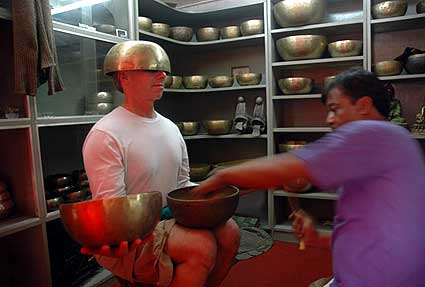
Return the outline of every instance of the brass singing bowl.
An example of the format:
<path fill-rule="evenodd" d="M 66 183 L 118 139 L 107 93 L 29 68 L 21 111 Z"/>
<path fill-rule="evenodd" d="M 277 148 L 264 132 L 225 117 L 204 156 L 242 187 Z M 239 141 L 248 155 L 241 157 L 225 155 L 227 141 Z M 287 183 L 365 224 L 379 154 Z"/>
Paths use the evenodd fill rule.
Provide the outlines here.
<path fill-rule="evenodd" d="M 199 130 L 199 122 L 188 121 L 186 122 L 179 122 L 175 124 L 179 127 L 179 128 L 182 135 L 187 136 L 189 136 L 197 134 Z"/>
<path fill-rule="evenodd" d="M 61 219 L 69 235 L 76 241 L 84 246 L 92 248 L 98 248 L 103 245 L 117 245 L 122 241 L 132 241 L 138 238 L 143 238 L 149 235 L 154 229 L 160 218 L 162 207 L 162 199 L 161 192 L 148 192 L 116 198 L 95 200 L 61 205 L 60 210 Z"/>
<path fill-rule="evenodd" d="M 167 197 L 167 203 L 177 223 L 184 226 L 192 228 L 213 228 L 227 221 L 234 213 L 237 207 L 239 200 L 239 190 L 235 187 L 227 187 L 216 190 L 206 196 L 194 196 L 190 191 L 195 187 L 188 187 L 175 190 L 169 193 Z"/>
<path fill-rule="evenodd" d="M 262 74 L 260 73 L 242 73 L 244 74 L 240 74 L 236 75 L 236 79 L 239 85 L 242 86 L 253 85 L 257 85 L 261 82 L 262 76 Z"/>
<path fill-rule="evenodd" d="M 185 88 L 188 89 L 204 89 L 207 87 L 208 81 L 208 77 L 206 76 L 202 76 L 197 75 L 193 76 L 187 76 L 183 77 L 183 83 Z"/>
<path fill-rule="evenodd" d="M 168 75 L 167 75 L 164 81 L 164 87 L 166 88 L 170 88 L 171 84 L 172 86 L 173 81 L 173 77 Z"/>
<path fill-rule="evenodd" d="M 425 13 L 425 0 L 422 0 L 418 2 L 416 6 L 416 10 L 417 14 Z"/>
<path fill-rule="evenodd" d="M 211 41 L 218 40 L 220 36 L 220 32 L 218 28 L 212 27 L 203 27 L 205 28 L 201 28 L 197 29 L 196 33 L 196 37 L 199 42 L 207 41 Z"/>
<path fill-rule="evenodd" d="M 151 32 L 152 30 L 152 21 L 151 19 L 147 17 L 143 17 L 139 16 L 138 19 L 138 24 L 139 30 L 148 31 L 146 32 Z"/>
<path fill-rule="evenodd" d="M 331 76 L 324 78 L 323 83 L 323 93 L 327 93 L 331 84 L 332 84 L 336 77 L 335 75 L 333 76 Z"/>
<path fill-rule="evenodd" d="M 393 60 L 388 60 L 390 61 L 382 61 L 375 64 L 373 68 L 374 68 L 374 73 L 378 76 L 384 76 L 399 75 L 402 71 L 402 66 L 401 62 Z"/>
<path fill-rule="evenodd" d="M 287 78 L 281 79 L 278 81 L 278 85 L 281 90 L 284 94 L 307 94 L 311 92 L 313 87 L 313 80 L 309 78 L 301 77 L 290 77 L 292 78 Z"/>
<path fill-rule="evenodd" d="M 164 23 L 152 23 L 152 33 L 165 37 L 169 37 L 170 33 L 171 30 L 169 25 Z"/>
<path fill-rule="evenodd" d="M 240 26 L 228 26 L 220 29 L 220 33 L 222 38 L 225 39 L 236 38 L 241 36 Z"/>
<path fill-rule="evenodd" d="M 406 0 L 395 0 L 393 1 L 387 1 L 376 4 L 372 6 L 372 12 L 373 18 L 378 19 L 382 18 L 393 17 L 402 16 L 406 14 L 408 3 Z"/>
<path fill-rule="evenodd" d="M 214 76 L 208 78 L 208 82 L 210 86 L 210 87 L 215 88 L 231 87 L 233 85 L 234 81 L 234 77 L 232 76 Z"/>
<path fill-rule="evenodd" d="M 179 41 L 188 42 L 192 40 L 193 34 L 193 29 L 189 27 L 179 26 L 177 27 L 172 27 L 170 31 L 170 37 L 174 39 Z"/>
<path fill-rule="evenodd" d="M 276 44 L 279 55 L 286 61 L 292 60 L 309 59 L 316 59 L 321 57 L 327 46 L 327 40 L 325 36 L 315 35 L 296 35 L 282 38 L 277 40 Z"/>
<path fill-rule="evenodd" d="M 274 17 L 277 23 L 282 27 L 298 26 L 303 25 L 319 23 L 323 20 L 326 10 L 326 0 L 283 0 L 274 5 L 273 9 Z"/>
<path fill-rule="evenodd" d="M 264 29 L 264 25 L 263 20 L 253 19 L 254 20 L 250 20 L 243 22 L 240 26 L 240 28 L 242 36 L 247 36 L 259 34 L 263 33 Z"/>
<path fill-rule="evenodd" d="M 232 120 L 207 120 L 203 122 L 203 124 L 209 135 L 224 135 L 230 133 L 230 132 L 232 128 Z"/>
<path fill-rule="evenodd" d="M 207 164 L 190 164 L 190 179 L 193 181 L 199 181 L 204 179 L 208 174 L 211 169 L 211 165 Z"/>
<path fill-rule="evenodd" d="M 334 42 L 328 44 L 328 50 L 332 57 L 344 57 L 357 56 L 362 54 L 363 42 L 358 40 L 343 40 Z"/>
<path fill-rule="evenodd" d="M 409 56 L 406 63 L 405 67 L 408 73 L 412 74 L 416 74 L 425 73 L 425 53 L 421 53 L 423 54 L 417 54 Z"/>
<path fill-rule="evenodd" d="M 180 89 L 182 86 L 183 78 L 180 76 L 171 76 L 172 80 L 172 82 L 170 86 L 167 88 L 174 89 Z"/>

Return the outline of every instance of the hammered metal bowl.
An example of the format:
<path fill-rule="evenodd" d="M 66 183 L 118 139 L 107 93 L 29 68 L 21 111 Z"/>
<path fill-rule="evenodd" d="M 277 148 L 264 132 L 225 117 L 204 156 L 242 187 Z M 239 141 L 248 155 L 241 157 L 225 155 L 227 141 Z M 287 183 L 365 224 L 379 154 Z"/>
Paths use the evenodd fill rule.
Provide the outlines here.
<path fill-rule="evenodd" d="M 182 135 L 187 136 L 189 136 L 197 134 L 199 130 L 199 122 L 188 121 L 186 122 L 179 122 L 175 124 L 179 127 L 179 129 Z"/>
<path fill-rule="evenodd" d="M 182 87 L 183 77 L 179 76 L 171 76 L 172 78 L 172 84 L 168 87 L 171 89 L 180 89 Z"/>
<path fill-rule="evenodd" d="M 169 37 L 170 33 L 171 30 L 169 25 L 164 23 L 152 23 L 152 33 L 165 37 Z"/>
<path fill-rule="evenodd" d="M 413 74 L 418 74 L 425 73 L 425 53 L 421 54 L 417 54 L 409 56 L 406 63 L 405 67 L 408 73 Z"/>
<path fill-rule="evenodd" d="M 328 90 L 330 86 L 333 82 L 335 80 L 336 76 L 335 75 L 333 76 L 329 76 L 325 78 L 324 77 L 323 84 L 323 93 L 327 93 Z"/>
<path fill-rule="evenodd" d="M 281 1 L 274 5 L 273 11 L 276 22 L 282 27 L 298 26 L 303 25 L 319 23 L 323 20 L 326 10 L 326 0 L 285 0 Z"/>
<path fill-rule="evenodd" d="M 188 187 L 175 190 L 169 193 L 167 197 L 167 202 L 177 223 L 190 228 L 213 228 L 227 221 L 232 216 L 236 209 L 239 201 L 239 190 L 235 187 L 227 187 L 219 189 L 205 196 L 194 196 L 190 191 L 195 187 Z"/>
<path fill-rule="evenodd" d="M 207 120 L 203 122 L 203 124 L 209 135 L 224 135 L 230 133 L 230 132 L 232 128 L 232 120 Z"/>
<path fill-rule="evenodd" d="M 174 39 L 179 41 L 188 42 L 192 40 L 193 34 L 193 29 L 189 27 L 179 26 L 177 27 L 172 27 L 170 31 L 170 37 Z"/>
<path fill-rule="evenodd" d="M 313 86 L 313 80 L 309 78 L 301 77 L 290 77 L 292 78 L 288 78 L 280 79 L 278 82 L 279 87 L 284 94 L 307 94 L 311 93 Z"/>
<path fill-rule="evenodd" d="M 276 44 L 279 55 L 286 61 L 294 60 L 307 59 L 316 59 L 321 57 L 327 46 L 327 40 L 325 36 L 315 35 L 296 35 L 282 38 L 277 40 Z"/>
<path fill-rule="evenodd" d="M 394 1 L 387 1 L 376 4 L 372 6 L 372 12 L 373 18 L 378 19 L 382 18 L 393 17 L 402 16 L 406 14 L 408 3 L 406 0 L 396 0 Z"/>
<path fill-rule="evenodd" d="M 236 75 L 236 79 L 238 83 L 240 86 L 257 85 L 261 82 L 262 78 L 262 74 L 260 73 L 242 73 L 244 74 L 240 74 Z"/>
<path fill-rule="evenodd" d="M 344 57 L 357 56 L 362 54 L 363 42 L 358 40 L 343 40 L 334 42 L 328 44 L 328 50 L 332 57 Z"/>
<path fill-rule="evenodd" d="M 221 28 L 220 33 L 222 38 L 225 39 L 236 38 L 241 36 L 240 26 L 228 26 L 226 27 Z"/>
<path fill-rule="evenodd" d="M 390 61 L 383 61 L 379 62 L 374 65 L 374 73 L 378 76 L 384 76 L 399 75 L 402 71 L 402 64 L 398 61 L 392 60 L 388 60 Z"/>
<path fill-rule="evenodd" d="M 170 88 L 171 84 L 172 86 L 173 80 L 172 76 L 167 75 L 164 81 L 164 87 L 166 88 Z"/>
<path fill-rule="evenodd" d="M 425 13 L 425 0 L 422 0 L 418 2 L 416 6 L 416 10 L 417 14 L 420 14 Z"/>
<path fill-rule="evenodd" d="M 200 181 L 206 178 L 206 177 L 211 169 L 211 165 L 207 164 L 197 164 L 193 163 L 195 164 L 190 164 L 190 179 L 193 181 Z"/>
<path fill-rule="evenodd" d="M 263 20 L 253 19 L 254 20 L 250 20 L 243 22 L 240 26 L 240 28 L 242 36 L 247 36 L 259 34 L 263 33 L 264 29 L 264 25 Z"/>
<path fill-rule="evenodd" d="M 218 28 L 212 27 L 205 27 L 197 29 L 196 33 L 196 37 L 199 42 L 210 41 L 218 40 L 220 37 L 220 32 Z"/>
<path fill-rule="evenodd" d="M 92 200 L 83 202 L 60 205 L 60 211 L 61 219 L 69 235 L 76 241 L 82 245 L 92 248 L 98 248 L 103 245 L 117 245 L 122 241 L 132 241 L 138 238 L 143 238 L 149 235 L 154 229 L 160 218 L 162 207 L 162 197 L 160 192 L 153 191 L 122 197 L 108 199 Z"/>
<path fill-rule="evenodd" d="M 151 19 L 147 17 L 143 17 L 139 16 L 138 19 L 138 24 L 139 30 L 148 31 L 146 32 L 151 32 L 152 30 L 152 21 Z"/>
<path fill-rule="evenodd" d="M 208 77 L 206 76 L 202 76 L 197 75 L 193 76 L 187 76 L 183 77 L 183 83 L 185 88 L 188 89 L 205 89 L 207 86 L 208 81 Z"/>
<path fill-rule="evenodd" d="M 233 85 L 234 81 L 234 77 L 232 76 L 214 76 L 208 78 L 208 82 L 211 88 L 217 88 L 230 87 Z"/>

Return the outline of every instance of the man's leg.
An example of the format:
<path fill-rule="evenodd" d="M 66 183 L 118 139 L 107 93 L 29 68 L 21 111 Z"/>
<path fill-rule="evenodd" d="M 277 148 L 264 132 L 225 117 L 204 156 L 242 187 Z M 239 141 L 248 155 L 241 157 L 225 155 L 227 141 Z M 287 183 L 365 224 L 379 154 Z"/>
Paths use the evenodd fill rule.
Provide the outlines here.
<path fill-rule="evenodd" d="M 217 242 L 212 232 L 207 230 L 189 229 L 176 224 L 171 231 L 166 244 L 166 252 L 175 264 L 175 272 L 171 287 L 201 287 L 205 286 L 206 281 L 210 273 L 213 269 L 216 261 L 217 251 Z"/>
<path fill-rule="evenodd" d="M 217 256 L 215 266 L 210 275 L 207 282 L 206 287 L 215 287 L 219 286 L 226 276 L 230 270 L 233 260 L 237 253 L 239 247 L 239 243 L 240 237 L 239 228 L 235 222 L 231 219 L 224 224 L 214 229 L 213 231 L 217 241 Z"/>

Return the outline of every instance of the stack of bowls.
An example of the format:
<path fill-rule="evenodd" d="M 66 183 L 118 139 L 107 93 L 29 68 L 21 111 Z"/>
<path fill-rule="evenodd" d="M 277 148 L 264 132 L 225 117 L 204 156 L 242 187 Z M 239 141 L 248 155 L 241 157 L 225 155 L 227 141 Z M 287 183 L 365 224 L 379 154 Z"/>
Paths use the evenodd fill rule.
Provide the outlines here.
<path fill-rule="evenodd" d="M 280 79 L 278 82 L 279 87 L 284 94 L 307 94 L 311 93 L 313 87 L 313 83 L 314 83 L 312 79 L 303 77 L 290 77 L 292 78 L 288 78 Z"/>
<path fill-rule="evenodd" d="M 294 60 L 309 59 L 316 59 L 321 57 L 327 46 L 327 40 L 325 36 L 317 35 L 296 35 L 282 38 L 277 40 L 276 44 L 278 52 L 282 59 L 286 61 Z"/>
<path fill-rule="evenodd" d="M 12 199 L 5 183 L 1 181 L 0 182 L 0 219 L 2 219 L 8 217 L 12 212 L 14 208 L 14 203 Z"/>
<path fill-rule="evenodd" d="M 103 115 L 108 113 L 112 111 L 114 107 L 113 102 L 113 98 L 112 94 L 108 92 L 102 91 L 90 96 L 86 97 L 86 113 L 95 113 Z"/>
<path fill-rule="evenodd" d="M 273 11 L 276 22 L 282 27 L 298 26 L 303 25 L 319 23 L 323 20 L 326 10 L 326 0 L 283 0 L 274 5 Z"/>
<path fill-rule="evenodd" d="M 386 1 L 376 4 L 372 6 L 372 12 L 373 18 L 377 19 L 384 18 L 401 16 L 405 15 L 408 7 L 408 1 L 406 0 L 395 0 L 393 1 Z"/>

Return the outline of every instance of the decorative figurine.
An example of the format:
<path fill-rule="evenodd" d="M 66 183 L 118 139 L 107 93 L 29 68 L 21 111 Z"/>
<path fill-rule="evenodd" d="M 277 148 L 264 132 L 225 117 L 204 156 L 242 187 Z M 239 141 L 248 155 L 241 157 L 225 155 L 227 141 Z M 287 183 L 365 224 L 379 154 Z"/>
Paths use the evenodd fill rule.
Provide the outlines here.
<path fill-rule="evenodd" d="M 395 91 L 393 86 L 389 83 L 388 82 L 385 86 L 391 99 L 390 108 L 390 112 L 388 118 L 388 120 L 395 124 L 399 125 L 403 127 L 408 128 L 408 124 L 406 120 L 402 115 L 402 113 L 401 102 L 395 96 Z"/>
<path fill-rule="evenodd" d="M 262 97 L 257 97 L 256 99 L 256 103 L 254 108 L 253 117 L 251 121 L 251 125 L 253 130 L 252 135 L 256 137 L 261 135 L 260 134 L 265 131 L 266 125 L 266 121 L 264 107 L 264 101 Z"/>
<path fill-rule="evenodd" d="M 238 97 L 238 103 L 236 106 L 234 121 L 235 130 L 239 133 L 241 134 L 246 133 L 249 127 L 248 125 L 250 119 L 246 109 L 246 103 L 244 97 L 240 96 L 242 97 Z"/>
<path fill-rule="evenodd" d="M 416 123 L 411 126 L 411 129 L 412 133 L 419 135 L 425 135 L 425 104 L 423 105 L 422 105 L 420 110 L 421 112 L 416 115 Z"/>

